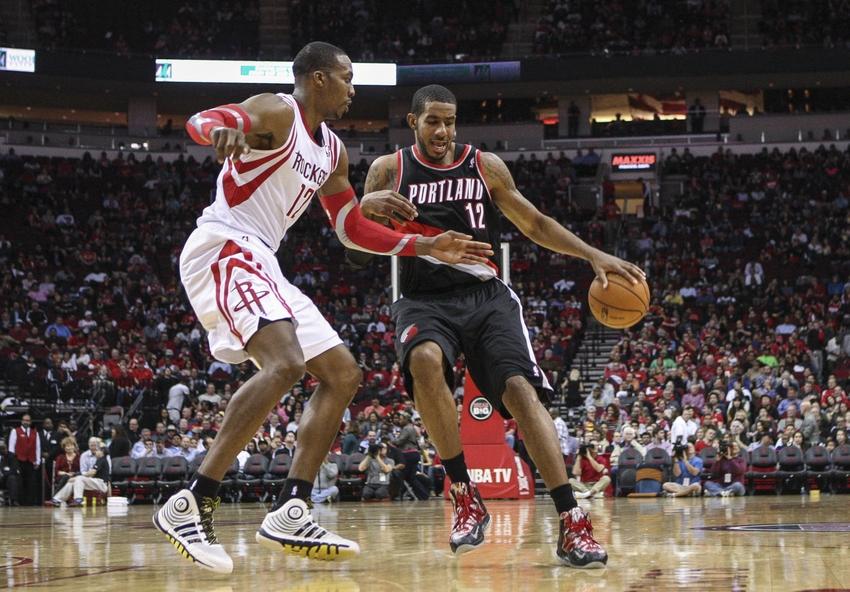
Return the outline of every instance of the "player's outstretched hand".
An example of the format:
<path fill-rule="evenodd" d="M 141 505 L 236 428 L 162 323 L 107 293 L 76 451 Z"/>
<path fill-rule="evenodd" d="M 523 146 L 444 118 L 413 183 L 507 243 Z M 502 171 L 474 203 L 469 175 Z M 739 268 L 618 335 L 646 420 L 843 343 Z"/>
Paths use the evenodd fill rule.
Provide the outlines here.
<path fill-rule="evenodd" d="M 596 275 L 601 281 L 603 285 L 603 289 L 607 288 L 608 282 L 607 277 L 607 273 L 616 273 L 628 279 L 634 284 L 646 279 L 646 273 L 639 267 L 631 263 L 601 251 L 598 251 L 589 261 Z"/>
<path fill-rule="evenodd" d="M 487 263 L 487 257 L 494 255 L 490 244 L 482 242 L 472 241 L 472 236 L 452 231 L 448 231 L 433 237 L 421 237 L 416 241 L 417 255 L 429 255 L 447 263 L 454 264 L 462 263 L 471 264 Z"/>
<path fill-rule="evenodd" d="M 215 150 L 218 163 L 223 163 L 229 157 L 237 159 L 244 154 L 249 154 L 251 150 L 246 141 L 245 135 L 242 131 L 235 129 L 222 127 L 218 127 L 211 132 L 210 136 L 212 145 Z"/>
<path fill-rule="evenodd" d="M 361 211 L 365 217 L 374 220 L 383 220 L 393 218 L 401 222 L 413 220 L 418 214 L 417 210 L 411 202 L 400 194 L 390 190 L 380 190 L 364 195 L 360 202 Z"/>

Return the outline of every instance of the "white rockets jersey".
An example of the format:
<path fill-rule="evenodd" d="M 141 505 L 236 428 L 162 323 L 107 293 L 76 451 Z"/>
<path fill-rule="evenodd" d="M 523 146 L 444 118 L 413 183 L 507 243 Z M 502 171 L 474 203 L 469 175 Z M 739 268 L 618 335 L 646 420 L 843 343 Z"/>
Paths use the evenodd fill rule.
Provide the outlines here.
<path fill-rule="evenodd" d="M 275 251 L 289 229 L 307 208 L 312 198 L 337 166 L 341 147 L 339 138 L 321 123 L 321 146 L 306 127 L 303 113 L 296 100 L 290 95 L 279 93 L 279 97 L 291 105 L 296 113 L 290 134 L 282 147 L 275 150 L 254 150 L 237 160 L 227 159 L 218 178 L 215 201 L 205 209 L 197 222 L 199 226 L 206 224 L 222 224 L 238 232 L 255 236 Z"/>

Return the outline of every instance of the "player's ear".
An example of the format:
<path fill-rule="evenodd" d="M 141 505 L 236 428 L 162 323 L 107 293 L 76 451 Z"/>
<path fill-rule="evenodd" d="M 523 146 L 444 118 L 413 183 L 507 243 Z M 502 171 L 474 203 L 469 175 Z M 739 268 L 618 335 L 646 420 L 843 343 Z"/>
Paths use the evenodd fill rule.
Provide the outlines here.
<path fill-rule="evenodd" d="M 325 74 L 322 70 L 318 70 L 312 73 L 312 77 L 313 81 L 316 85 L 320 87 L 324 86 L 325 80 Z"/>
<path fill-rule="evenodd" d="M 408 113 L 407 116 L 407 122 L 409 126 L 412 130 L 415 130 L 416 128 L 417 117 L 412 113 Z"/>

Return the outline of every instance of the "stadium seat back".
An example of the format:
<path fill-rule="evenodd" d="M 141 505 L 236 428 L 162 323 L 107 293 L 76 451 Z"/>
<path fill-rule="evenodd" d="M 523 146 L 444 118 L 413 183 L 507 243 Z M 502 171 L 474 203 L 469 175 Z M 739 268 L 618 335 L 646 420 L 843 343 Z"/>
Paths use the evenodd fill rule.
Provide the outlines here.
<path fill-rule="evenodd" d="M 111 459 L 111 477 L 112 481 L 121 481 L 133 476 L 136 474 L 136 463 L 131 457 L 126 456 Z"/>
<path fill-rule="evenodd" d="M 643 460 L 643 464 L 647 466 L 664 467 L 672 467 L 672 461 L 670 456 L 663 448 L 650 448 L 646 453 Z"/>
<path fill-rule="evenodd" d="M 702 449 L 699 455 L 703 462 L 704 470 L 709 471 L 716 461 L 718 453 L 716 448 L 709 446 Z"/>
<path fill-rule="evenodd" d="M 622 468 L 633 467 L 637 467 L 643 460 L 643 458 L 639 451 L 630 447 L 622 450 L 618 459 L 618 467 Z"/>
<path fill-rule="evenodd" d="M 257 453 L 250 456 L 246 462 L 243 472 L 246 476 L 261 477 L 267 472 L 269 461 L 264 455 Z"/>
<path fill-rule="evenodd" d="M 778 462 L 776 451 L 772 447 L 761 445 L 750 453 L 749 463 L 752 467 L 765 468 L 775 468 Z"/>
<path fill-rule="evenodd" d="M 802 470 L 804 467 L 804 456 L 802 450 L 796 446 L 788 446 L 782 448 L 779 453 L 777 459 L 780 469 L 787 470 Z"/>
<path fill-rule="evenodd" d="M 188 462 L 183 456 L 175 456 L 164 459 L 162 470 L 162 477 L 165 479 L 174 479 L 185 478 L 188 472 Z"/>
<path fill-rule="evenodd" d="M 347 465 L 345 471 L 346 474 L 355 474 L 359 472 L 358 467 L 365 455 L 359 452 L 355 452 L 349 456 Z"/>
<path fill-rule="evenodd" d="M 162 469 L 162 463 L 159 458 L 151 457 L 146 457 L 138 460 L 136 475 L 138 477 L 144 477 L 154 479 L 160 476 Z"/>
<path fill-rule="evenodd" d="M 827 450 L 824 446 L 818 445 L 808 449 L 805 454 L 805 463 L 808 469 L 812 471 L 825 470 L 830 466 L 831 462 L 829 454 Z"/>
<path fill-rule="evenodd" d="M 292 462 L 292 458 L 287 454 L 280 454 L 273 458 L 273 459 L 268 466 L 268 475 L 275 477 L 283 477 L 287 475 L 290 469 Z"/>
<path fill-rule="evenodd" d="M 850 444 L 844 444 L 834 449 L 832 453 L 832 463 L 836 469 L 850 470 Z"/>

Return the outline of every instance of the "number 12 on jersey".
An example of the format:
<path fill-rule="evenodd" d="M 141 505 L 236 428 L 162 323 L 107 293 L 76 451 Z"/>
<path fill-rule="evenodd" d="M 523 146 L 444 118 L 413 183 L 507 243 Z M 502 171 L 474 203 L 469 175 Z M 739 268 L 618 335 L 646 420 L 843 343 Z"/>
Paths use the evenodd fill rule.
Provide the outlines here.
<path fill-rule="evenodd" d="M 470 226 L 474 229 L 485 229 L 486 227 L 484 216 L 484 204 L 480 202 L 476 203 L 467 203 L 465 207 L 469 217 Z"/>

